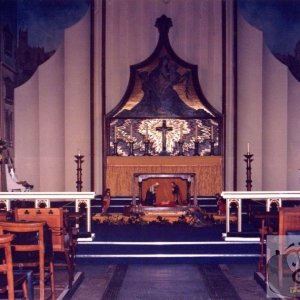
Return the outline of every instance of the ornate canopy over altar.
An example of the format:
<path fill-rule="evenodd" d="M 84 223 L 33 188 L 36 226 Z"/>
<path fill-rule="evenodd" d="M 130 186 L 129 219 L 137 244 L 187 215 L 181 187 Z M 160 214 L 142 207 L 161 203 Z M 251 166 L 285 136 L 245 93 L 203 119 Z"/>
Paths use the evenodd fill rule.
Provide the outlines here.
<path fill-rule="evenodd" d="M 112 196 L 126 196 L 131 195 L 132 187 L 132 179 L 135 173 L 153 173 L 157 174 L 170 173 L 178 174 L 183 173 L 196 173 L 196 190 L 199 195 L 212 195 L 222 190 L 222 156 L 223 116 L 208 102 L 203 93 L 198 78 L 197 66 L 187 63 L 176 55 L 169 42 L 168 32 L 172 25 L 172 20 L 164 15 L 157 19 L 155 26 L 159 29 L 159 40 L 154 52 L 144 61 L 130 67 L 130 80 L 126 91 L 120 102 L 111 112 L 106 115 L 105 122 L 106 136 L 105 140 L 106 160 L 104 173 L 106 174 L 104 187 L 111 189 Z"/>

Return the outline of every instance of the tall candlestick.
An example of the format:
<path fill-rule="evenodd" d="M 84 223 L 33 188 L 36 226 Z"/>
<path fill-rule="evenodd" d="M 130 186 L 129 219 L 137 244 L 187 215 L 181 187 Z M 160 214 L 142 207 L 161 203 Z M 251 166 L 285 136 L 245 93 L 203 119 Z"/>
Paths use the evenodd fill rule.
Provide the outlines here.
<path fill-rule="evenodd" d="M 253 154 L 250 154 L 249 143 L 247 145 L 248 150 L 247 148 L 247 152 L 248 151 L 246 155 L 244 155 L 245 159 L 244 160 L 246 163 L 246 183 L 247 191 L 251 191 L 252 186 L 251 169 L 251 164 L 253 160 Z"/>
<path fill-rule="evenodd" d="M 211 140 L 215 139 L 214 138 L 213 126 L 211 126 Z"/>
<path fill-rule="evenodd" d="M 146 125 L 146 134 L 145 135 L 147 141 L 148 139 L 148 125 L 146 123 L 145 127 Z"/>
<path fill-rule="evenodd" d="M 181 124 L 180 129 L 180 141 L 182 139 L 183 133 L 183 129 Z"/>
<path fill-rule="evenodd" d="M 83 158 L 84 158 L 83 154 L 82 156 L 79 149 L 78 155 L 75 155 L 76 169 L 77 180 L 76 181 L 76 186 L 77 192 L 81 192 L 82 188 L 82 182 L 83 184 L 82 177 L 82 165 L 84 161 Z"/>

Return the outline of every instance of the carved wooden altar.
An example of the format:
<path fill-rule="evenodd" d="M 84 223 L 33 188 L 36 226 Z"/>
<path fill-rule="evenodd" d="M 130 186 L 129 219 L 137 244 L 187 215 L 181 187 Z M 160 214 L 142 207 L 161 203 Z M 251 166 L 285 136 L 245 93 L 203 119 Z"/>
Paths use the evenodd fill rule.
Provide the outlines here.
<path fill-rule="evenodd" d="M 174 157 L 157 156 L 149 157 L 117 157 L 111 156 L 107 158 L 107 164 L 106 181 L 111 190 L 111 195 L 126 196 L 131 196 L 133 188 L 132 183 L 135 173 L 151 173 L 163 174 L 167 173 L 171 174 L 194 173 L 196 174 L 196 191 L 197 195 L 204 195 L 209 196 L 222 192 L 222 158 L 219 156 L 213 156 L 197 157 L 193 156 L 187 157 L 178 156 Z M 195 189 L 192 182 L 191 190 Z"/>

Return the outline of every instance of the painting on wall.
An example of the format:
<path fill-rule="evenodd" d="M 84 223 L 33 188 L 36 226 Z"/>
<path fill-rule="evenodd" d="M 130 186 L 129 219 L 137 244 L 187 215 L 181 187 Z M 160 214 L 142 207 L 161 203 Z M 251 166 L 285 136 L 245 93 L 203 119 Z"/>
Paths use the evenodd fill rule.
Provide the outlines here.
<path fill-rule="evenodd" d="M 52 56 L 63 40 L 64 30 L 79 21 L 87 11 L 90 5 L 90 0 L 66 0 L 62 1 L 48 0 L 3 0 L 1 4 L 0 18 L 3 31 L 5 36 L 9 37 L 11 35 L 15 40 L 14 44 L 16 48 L 15 55 L 17 75 L 16 76 L 16 87 L 27 81 L 33 74 L 39 66 Z M 8 55 L 10 49 L 6 47 Z"/>
<path fill-rule="evenodd" d="M 178 117 L 211 118 L 216 116 L 206 108 L 197 94 L 193 85 L 193 79 L 191 70 L 180 65 L 176 62 L 167 54 L 163 54 L 149 65 L 137 70 L 135 74 L 135 81 L 132 93 L 122 109 L 114 116 L 119 118 L 126 117 L 170 117 Z"/>
<path fill-rule="evenodd" d="M 266 44 L 275 57 L 287 66 L 296 79 L 300 82 L 300 0 L 274 0 L 270 1 L 264 0 L 239 0 L 238 2 L 239 10 L 244 18 L 252 25 L 263 32 L 264 40 Z"/>

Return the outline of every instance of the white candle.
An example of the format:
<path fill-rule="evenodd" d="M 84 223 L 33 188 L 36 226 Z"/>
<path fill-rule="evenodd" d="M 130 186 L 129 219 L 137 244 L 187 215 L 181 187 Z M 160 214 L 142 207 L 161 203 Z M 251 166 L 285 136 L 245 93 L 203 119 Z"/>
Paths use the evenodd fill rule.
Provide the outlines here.
<path fill-rule="evenodd" d="M 198 137 L 198 129 L 197 131 L 198 126 L 196 126 L 195 131 L 195 137 L 196 141 Z"/>
<path fill-rule="evenodd" d="M 132 129 L 132 123 L 130 126 L 130 139 L 132 139 L 132 131 L 133 127 Z"/>
<path fill-rule="evenodd" d="M 180 141 L 182 139 L 183 133 L 183 129 L 181 124 L 180 129 Z"/>
<path fill-rule="evenodd" d="M 117 128 L 118 127 L 114 126 L 114 140 L 116 143 L 117 139 Z"/>
<path fill-rule="evenodd" d="M 249 155 L 250 151 L 250 144 L 248 142 L 247 147 L 247 152 Z"/>
<path fill-rule="evenodd" d="M 213 130 L 213 126 L 211 126 L 211 140 L 213 140 L 214 136 Z"/>
<path fill-rule="evenodd" d="M 78 151 L 78 156 L 81 156 L 81 153 L 79 148 Z"/>

